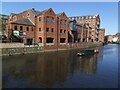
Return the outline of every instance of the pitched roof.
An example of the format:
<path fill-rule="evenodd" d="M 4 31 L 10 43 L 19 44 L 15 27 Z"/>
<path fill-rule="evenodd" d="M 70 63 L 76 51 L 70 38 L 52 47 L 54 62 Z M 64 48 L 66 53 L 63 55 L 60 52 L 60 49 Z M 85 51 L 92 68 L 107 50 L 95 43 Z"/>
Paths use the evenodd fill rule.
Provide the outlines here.
<path fill-rule="evenodd" d="M 7 19 L 8 19 L 8 15 L 0 14 L 0 18 Z"/>
<path fill-rule="evenodd" d="M 63 12 L 59 13 L 55 15 L 60 16 Z"/>
<path fill-rule="evenodd" d="M 11 15 L 16 15 L 16 13 L 11 13 Z"/>
<path fill-rule="evenodd" d="M 23 20 L 18 20 L 14 22 L 11 23 L 13 24 L 18 24 L 27 25 L 34 26 L 34 23 L 29 19 L 21 19 Z"/>
<path fill-rule="evenodd" d="M 36 16 L 44 14 L 48 9 L 46 10 L 41 11 L 33 10 L 32 10 L 35 15 Z"/>

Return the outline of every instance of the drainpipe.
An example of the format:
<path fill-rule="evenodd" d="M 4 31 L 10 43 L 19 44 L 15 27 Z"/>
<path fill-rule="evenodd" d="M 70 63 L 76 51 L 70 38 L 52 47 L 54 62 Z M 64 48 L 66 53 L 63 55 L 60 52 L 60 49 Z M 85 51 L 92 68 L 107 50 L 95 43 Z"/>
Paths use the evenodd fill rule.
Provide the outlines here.
<path fill-rule="evenodd" d="M 58 50 L 58 36 L 59 28 L 59 17 L 57 17 L 58 20 L 56 21 L 57 23 L 57 39 L 56 37 L 57 43 L 57 52 Z"/>

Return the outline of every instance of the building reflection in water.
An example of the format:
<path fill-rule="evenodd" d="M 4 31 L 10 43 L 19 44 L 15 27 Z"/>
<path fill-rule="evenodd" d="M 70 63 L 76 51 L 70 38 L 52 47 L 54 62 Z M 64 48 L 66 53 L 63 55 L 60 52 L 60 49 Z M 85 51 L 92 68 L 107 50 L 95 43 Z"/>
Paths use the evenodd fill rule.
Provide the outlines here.
<path fill-rule="evenodd" d="M 67 77 L 69 77 L 75 73 L 75 71 L 82 73 L 82 72 L 86 73 L 90 73 L 95 74 L 97 70 L 97 65 L 99 53 L 97 56 L 96 54 L 91 56 L 86 57 L 82 57 L 82 58 L 76 56 L 76 54 L 78 51 L 79 50 L 73 51 L 71 50 L 69 51 L 52 52 L 36 54 L 31 54 L 22 56 L 18 56 L 4 57 L 3 60 L 3 73 L 6 74 L 4 73 L 8 74 L 8 76 L 13 78 L 15 79 L 19 79 L 23 80 L 27 83 L 32 86 L 50 87 L 51 87 L 55 85 L 55 84 L 59 84 L 62 85 Z M 3 88 L 8 81 L 7 80 L 7 79 L 3 79 L 4 84 L 3 86 Z M 101 57 L 101 52 L 100 55 Z"/>

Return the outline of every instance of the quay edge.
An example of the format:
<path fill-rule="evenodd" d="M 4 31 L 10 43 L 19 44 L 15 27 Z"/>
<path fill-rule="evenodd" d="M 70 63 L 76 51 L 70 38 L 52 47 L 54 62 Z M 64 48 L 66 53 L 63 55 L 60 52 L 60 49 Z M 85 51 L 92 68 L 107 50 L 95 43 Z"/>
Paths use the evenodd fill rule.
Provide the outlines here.
<path fill-rule="evenodd" d="M 12 48 L 1 48 L 2 52 L 1 56 L 8 56 L 19 55 L 23 55 L 33 53 L 38 53 L 51 52 L 59 51 L 70 50 L 74 50 L 78 49 L 81 50 L 85 49 L 90 48 L 100 47 L 104 45 L 101 43 L 93 43 L 95 44 L 90 44 L 84 45 L 80 47 L 67 47 L 63 49 L 59 49 L 59 48 L 48 50 L 44 49 L 44 47 L 20 47 L 14 48 L 16 47 Z"/>

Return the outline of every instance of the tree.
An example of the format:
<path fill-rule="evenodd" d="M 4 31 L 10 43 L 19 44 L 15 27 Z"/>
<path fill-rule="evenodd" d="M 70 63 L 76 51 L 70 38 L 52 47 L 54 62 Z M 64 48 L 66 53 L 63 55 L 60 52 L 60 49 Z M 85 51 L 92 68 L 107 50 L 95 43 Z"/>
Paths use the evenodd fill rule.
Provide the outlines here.
<path fill-rule="evenodd" d="M 3 34 L 6 29 L 6 24 L 5 20 L 2 19 L 2 17 L 0 17 L 0 30 Z"/>

